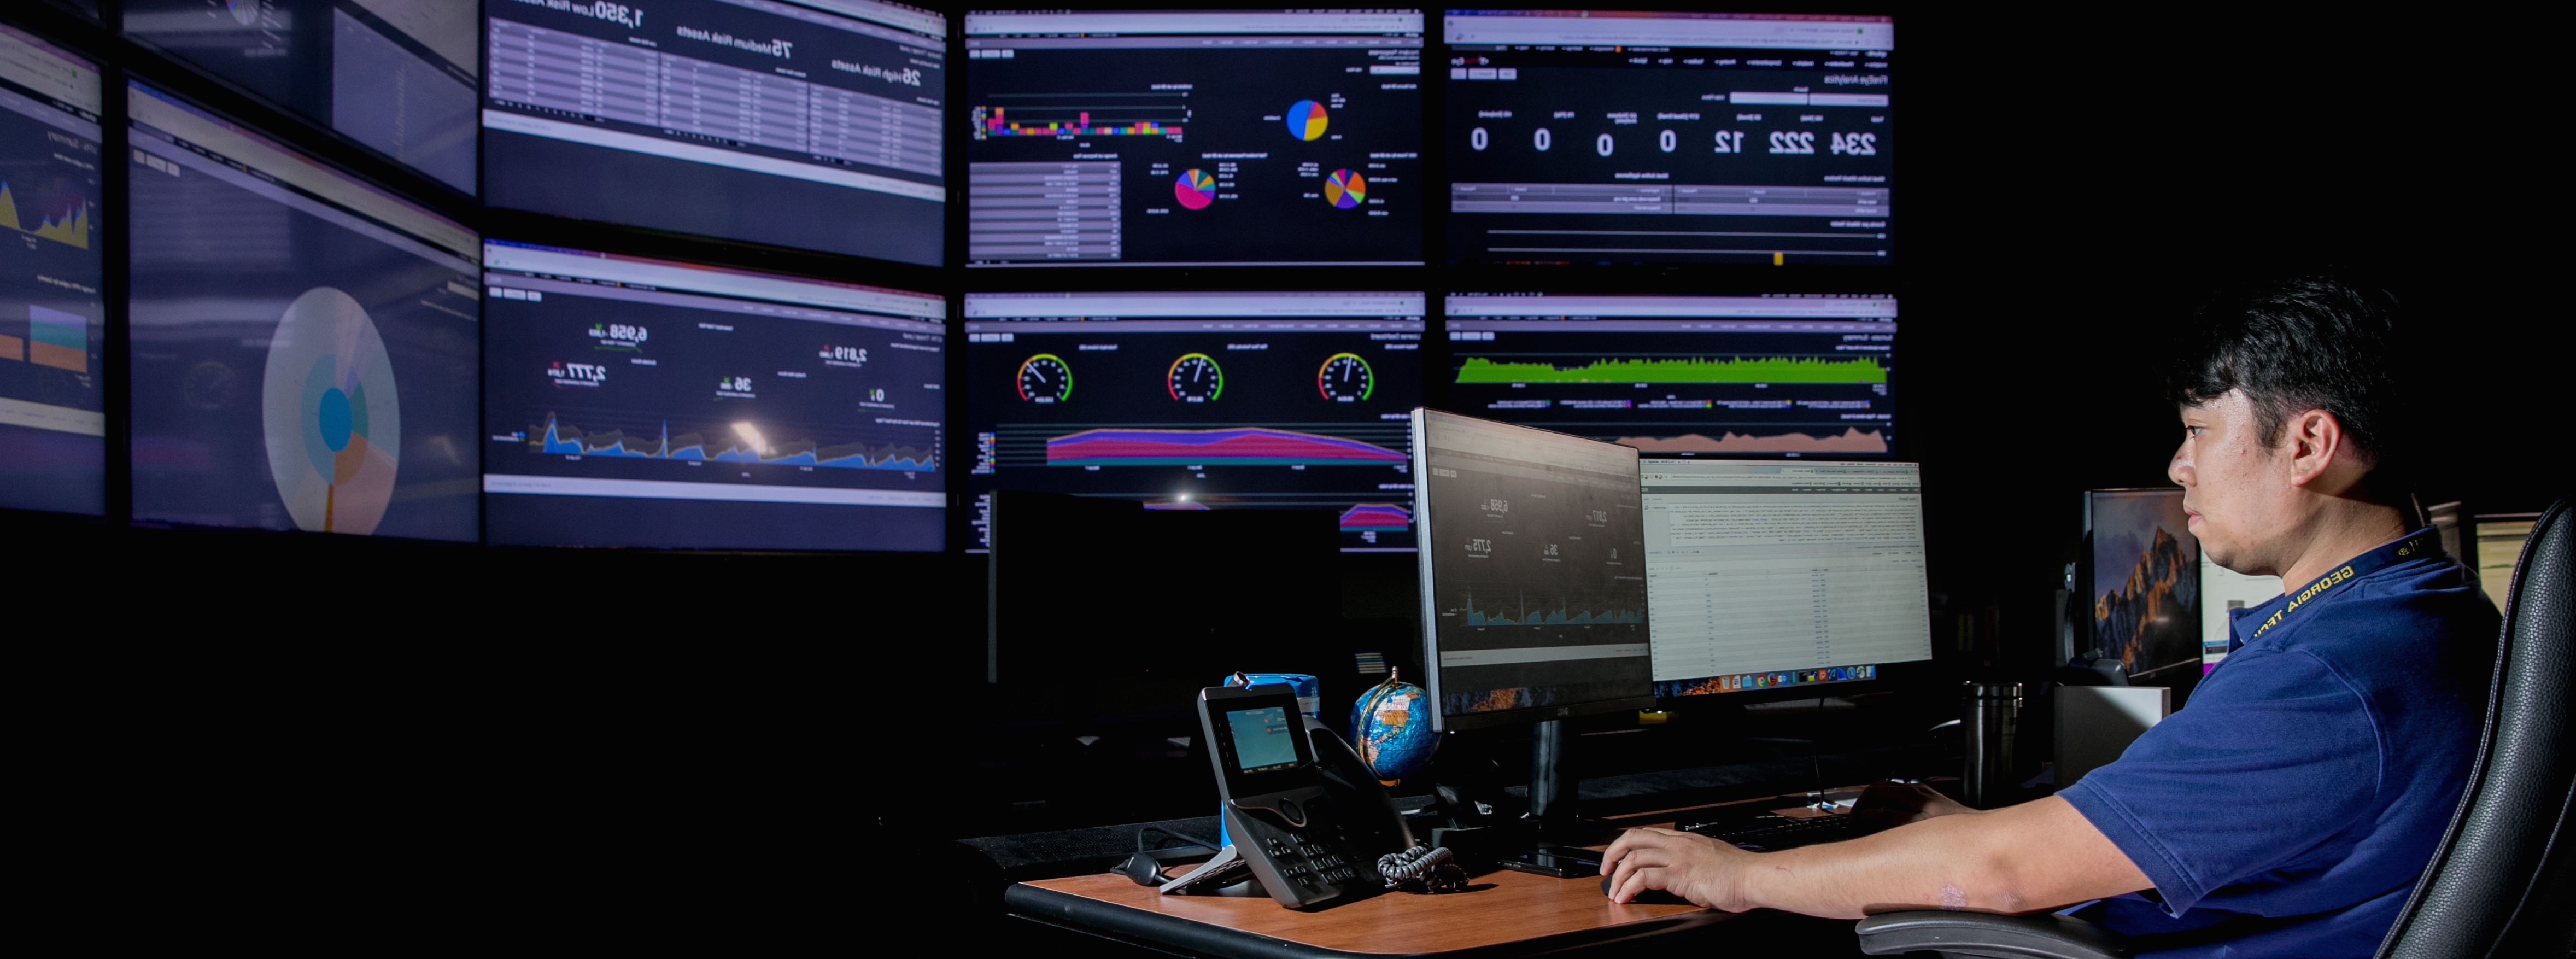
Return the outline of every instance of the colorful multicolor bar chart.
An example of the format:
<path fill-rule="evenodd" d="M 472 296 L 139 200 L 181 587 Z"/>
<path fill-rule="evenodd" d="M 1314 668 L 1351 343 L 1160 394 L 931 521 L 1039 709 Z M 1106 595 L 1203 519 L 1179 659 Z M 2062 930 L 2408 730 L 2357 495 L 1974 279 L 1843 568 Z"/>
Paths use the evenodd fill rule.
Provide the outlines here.
<path fill-rule="evenodd" d="M 1069 138 L 1079 136 L 1180 136 L 1185 132 L 1182 126 L 1145 121 L 1116 125 L 1093 125 L 1089 111 L 1080 112 L 1074 124 L 1051 122 L 1025 125 L 1008 121 L 1004 108 L 994 107 L 987 112 L 979 108 L 978 113 L 985 113 L 979 126 L 979 134 L 989 137 L 1028 137 Z"/>

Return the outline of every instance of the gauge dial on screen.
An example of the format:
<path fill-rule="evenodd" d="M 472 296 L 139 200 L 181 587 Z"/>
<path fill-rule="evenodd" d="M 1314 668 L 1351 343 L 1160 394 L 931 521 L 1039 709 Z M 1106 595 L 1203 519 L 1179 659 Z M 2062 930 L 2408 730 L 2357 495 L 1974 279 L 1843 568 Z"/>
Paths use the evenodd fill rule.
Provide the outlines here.
<path fill-rule="evenodd" d="M 1319 390 L 1327 400 L 1335 402 L 1358 402 L 1368 398 L 1373 389 L 1373 372 L 1364 359 L 1356 354 L 1345 352 L 1331 356 L 1319 370 L 1317 383 Z"/>
<path fill-rule="evenodd" d="M 1182 402 L 1197 403 L 1213 401 L 1221 395 L 1223 384 L 1222 371 L 1212 357 L 1202 353 L 1191 353 L 1180 357 L 1172 366 L 1166 379 L 1171 397 Z"/>
<path fill-rule="evenodd" d="M 1017 385 L 1019 396 L 1026 401 L 1044 404 L 1068 402 L 1072 386 L 1069 365 L 1053 354 L 1037 354 L 1024 361 L 1018 372 Z"/>

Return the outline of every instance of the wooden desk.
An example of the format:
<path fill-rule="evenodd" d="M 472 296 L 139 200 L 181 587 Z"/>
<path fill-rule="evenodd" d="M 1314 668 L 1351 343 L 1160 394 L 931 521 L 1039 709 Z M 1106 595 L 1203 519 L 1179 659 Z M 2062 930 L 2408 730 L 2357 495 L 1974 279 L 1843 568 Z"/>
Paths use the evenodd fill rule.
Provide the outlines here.
<path fill-rule="evenodd" d="M 1520 956 L 1713 931 L 1713 927 L 1750 920 L 1748 927 L 1798 922 L 1801 937 L 1834 939 L 1810 954 L 1850 954 L 1856 944 L 1849 923 L 1765 913 L 1728 914 L 1681 904 L 1614 904 L 1601 893 L 1598 877 L 1564 879 L 1502 870 L 1476 877 L 1469 891 L 1439 895 L 1388 893 L 1315 911 L 1289 911 L 1266 896 L 1166 896 L 1114 873 L 1020 882 L 1004 892 L 1005 911 L 1024 919 L 1165 951 L 1237 959 L 1314 959 L 1399 956 L 1486 957 Z M 1674 810 L 1614 819 L 1614 826 L 1670 825 Z"/>

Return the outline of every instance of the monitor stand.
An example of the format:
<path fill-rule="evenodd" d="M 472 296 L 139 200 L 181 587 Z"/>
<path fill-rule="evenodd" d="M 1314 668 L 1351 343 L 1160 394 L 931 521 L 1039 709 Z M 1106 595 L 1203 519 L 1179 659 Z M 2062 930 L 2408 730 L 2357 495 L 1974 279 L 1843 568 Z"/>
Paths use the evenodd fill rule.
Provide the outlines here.
<path fill-rule="evenodd" d="M 1572 777 L 1565 763 L 1568 737 L 1565 720 L 1547 720 L 1536 724 L 1532 730 L 1527 812 L 1522 819 L 1529 828 L 1529 847 L 1539 849 L 1561 846 L 1601 845 L 1614 839 L 1617 830 L 1598 820 L 1581 816 L 1579 806 L 1579 781 Z"/>

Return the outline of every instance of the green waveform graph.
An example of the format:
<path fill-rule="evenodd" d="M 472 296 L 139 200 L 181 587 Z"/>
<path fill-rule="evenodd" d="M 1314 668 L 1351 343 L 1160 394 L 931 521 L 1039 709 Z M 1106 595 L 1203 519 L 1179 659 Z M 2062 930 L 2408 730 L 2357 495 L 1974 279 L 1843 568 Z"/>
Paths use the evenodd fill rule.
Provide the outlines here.
<path fill-rule="evenodd" d="M 1748 358 L 1602 359 L 1578 366 L 1559 366 L 1545 362 L 1498 362 L 1482 357 L 1467 357 L 1458 371 L 1457 384 L 1557 383 L 1738 384 L 1769 383 L 1834 384 L 1886 384 L 1888 371 L 1873 357 L 1838 359 L 1786 357 Z"/>

